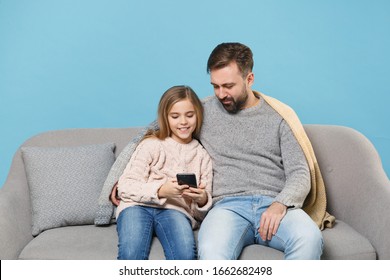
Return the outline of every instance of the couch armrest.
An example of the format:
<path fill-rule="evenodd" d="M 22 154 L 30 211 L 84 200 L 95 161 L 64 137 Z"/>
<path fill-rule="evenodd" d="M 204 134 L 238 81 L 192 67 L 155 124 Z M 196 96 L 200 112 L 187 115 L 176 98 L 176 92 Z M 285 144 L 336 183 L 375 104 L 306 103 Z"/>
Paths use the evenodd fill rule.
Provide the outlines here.
<path fill-rule="evenodd" d="M 388 236 L 390 229 L 390 182 L 383 168 L 380 157 L 371 142 L 362 134 L 351 128 L 338 126 L 304 125 L 313 145 L 325 183 L 328 203 L 328 212 L 351 226 L 361 234 L 370 240 L 376 251 L 378 259 L 390 259 L 390 240 Z"/>
<path fill-rule="evenodd" d="M 21 158 L 20 149 L 14 157 L 7 180 L 0 190 L 0 259 L 17 259 L 20 253 L 29 241 L 33 239 L 31 232 L 31 209 L 29 195 L 29 191 L 25 174 L 23 162 Z"/>

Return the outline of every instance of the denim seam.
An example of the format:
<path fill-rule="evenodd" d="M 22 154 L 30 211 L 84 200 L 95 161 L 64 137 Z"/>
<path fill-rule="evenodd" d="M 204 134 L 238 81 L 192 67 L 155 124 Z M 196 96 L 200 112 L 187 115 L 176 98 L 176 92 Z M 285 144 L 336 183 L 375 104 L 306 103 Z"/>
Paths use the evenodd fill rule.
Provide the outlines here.
<path fill-rule="evenodd" d="M 278 241 L 282 244 L 284 249 L 286 248 L 286 243 L 283 239 L 278 236 L 277 235 L 278 234 L 273 235 L 272 238 L 274 238 L 278 239 Z"/>
<path fill-rule="evenodd" d="M 165 250 L 169 250 L 170 255 L 175 259 L 177 257 L 174 255 L 174 251 L 171 246 L 171 242 L 169 242 L 169 238 L 168 240 L 165 230 L 162 230 L 161 229 L 163 236 L 159 237 L 160 238 L 164 237 L 167 242 L 163 242 L 168 245 L 168 248 L 165 248 L 163 245 L 164 252 L 167 259 L 167 256 Z M 163 227 L 162 227 L 160 222 L 158 220 L 154 222 L 156 222 L 156 227 L 161 227 L 163 229 Z M 160 240 L 161 245 L 163 244 Z"/>
<path fill-rule="evenodd" d="M 146 230 L 146 225 L 144 229 L 148 235 L 147 237 L 148 243 L 145 243 L 149 245 L 147 247 L 146 245 L 143 251 L 143 259 L 148 259 L 149 257 L 151 246 L 153 235 L 154 230 L 153 227 L 153 218 L 149 223 L 149 230 Z"/>
<path fill-rule="evenodd" d="M 243 239 L 244 241 L 244 238 L 248 232 L 251 228 L 252 227 L 249 222 L 249 224 L 245 227 L 247 228 L 243 231 L 243 233 L 240 238 L 240 239 L 235 248 L 233 252 L 235 253 L 233 254 L 236 254 L 239 243 L 240 245 Z M 245 243 L 243 247 L 242 245 L 242 250 L 241 250 L 239 255 L 235 256 L 233 255 L 231 259 L 238 259 L 238 258 L 245 246 Z"/>

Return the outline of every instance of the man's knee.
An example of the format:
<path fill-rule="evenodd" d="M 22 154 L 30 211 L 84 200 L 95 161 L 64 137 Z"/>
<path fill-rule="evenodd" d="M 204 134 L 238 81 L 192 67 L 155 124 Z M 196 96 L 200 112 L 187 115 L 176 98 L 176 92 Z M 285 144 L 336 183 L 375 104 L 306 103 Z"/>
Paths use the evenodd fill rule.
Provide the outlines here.
<path fill-rule="evenodd" d="M 281 233 L 280 233 L 285 243 L 285 255 L 286 259 L 320 259 L 323 248 L 323 237 L 321 232 L 317 225 L 312 220 L 302 209 L 296 209 L 298 210 L 293 210 L 286 215 Z"/>
<path fill-rule="evenodd" d="M 321 257 L 323 250 L 323 237 L 321 231 L 317 228 L 305 231 L 301 231 L 299 235 L 295 236 L 294 241 L 290 243 L 288 247 L 285 252 L 287 259 L 296 259 L 313 260 L 317 260 Z"/>

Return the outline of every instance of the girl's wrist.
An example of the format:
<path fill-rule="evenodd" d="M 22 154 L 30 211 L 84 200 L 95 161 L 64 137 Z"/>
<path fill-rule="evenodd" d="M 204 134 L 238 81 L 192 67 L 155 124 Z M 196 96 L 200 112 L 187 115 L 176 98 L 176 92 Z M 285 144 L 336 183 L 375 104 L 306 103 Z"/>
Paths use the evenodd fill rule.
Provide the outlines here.
<path fill-rule="evenodd" d="M 164 185 L 161 185 L 159 189 L 157 191 L 157 196 L 159 199 L 164 198 L 165 198 L 165 194 L 163 188 Z"/>
<path fill-rule="evenodd" d="M 198 207 L 200 207 L 200 208 L 206 205 L 208 200 L 207 193 L 205 196 L 200 199 L 201 200 L 197 202 Z"/>

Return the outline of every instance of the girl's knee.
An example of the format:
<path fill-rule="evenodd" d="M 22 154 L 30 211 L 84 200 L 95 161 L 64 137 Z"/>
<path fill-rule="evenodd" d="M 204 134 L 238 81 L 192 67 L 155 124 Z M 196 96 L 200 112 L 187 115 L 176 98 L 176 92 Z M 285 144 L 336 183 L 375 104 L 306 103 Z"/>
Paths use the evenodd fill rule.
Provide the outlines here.
<path fill-rule="evenodd" d="M 148 253 L 145 252 L 145 248 L 135 248 L 130 242 L 126 242 L 124 243 L 120 243 L 118 246 L 118 255 L 117 259 L 120 260 L 146 260 L 148 257 Z"/>

